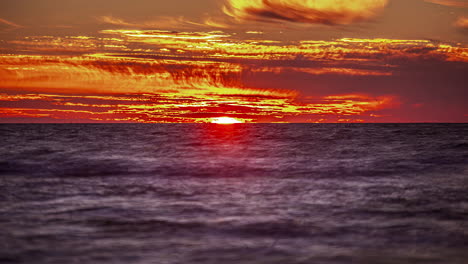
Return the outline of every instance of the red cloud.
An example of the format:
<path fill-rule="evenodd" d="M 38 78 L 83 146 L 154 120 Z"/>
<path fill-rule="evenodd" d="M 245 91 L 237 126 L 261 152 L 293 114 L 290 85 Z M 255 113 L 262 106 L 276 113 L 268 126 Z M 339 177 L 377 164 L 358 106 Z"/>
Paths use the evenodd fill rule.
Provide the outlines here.
<path fill-rule="evenodd" d="M 348 24 L 372 18 L 386 6 L 388 0 L 357 0 L 353 1 L 345 0 L 271 0 L 267 1 L 263 0 L 228 0 L 223 10 L 224 13 L 239 20 L 249 20 L 270 22 L 279 21 L 334 25 L 335 24 Z"/>
<path fill-rule="evenodd" d="M 424 0 L 427 2 L 433 3 L 441 5 L 456 7 L 464 7 L 464 8 L 468 7 L 468 2 L 465 0 Z"/>
<path fill-rule="evenodd" d="M 2 26 L 7 26 L 9 28 L 20 28 L 24 26 L 22 26 L 7 20 L 0 18 L 0 29 L 2 28 L 1 26 L 4 25 Z"/>
<path fill-rule="evenodd" d="M 468 29 L 468 17 L 460 17 L 457 21 L 455 25 L 460 28 L 467 29 Z"/>

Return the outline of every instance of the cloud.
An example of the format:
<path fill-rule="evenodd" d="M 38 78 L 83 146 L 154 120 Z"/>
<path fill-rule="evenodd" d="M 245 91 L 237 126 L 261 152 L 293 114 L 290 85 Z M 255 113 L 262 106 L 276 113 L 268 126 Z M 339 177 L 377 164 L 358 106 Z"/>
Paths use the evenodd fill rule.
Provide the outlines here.
<path fill-rule="evenodd" d="M 468 6 L 468 2 L 465 0 L 426 0 L 424 1 L 436 4 L 448 6 L 457 7 L 467 8 Z"/>
<path fill-rule="evenodd" d="M 153 93 L 200 97 L 219 95 L 237 95 L 293 98 L 297 94 L 293 91 L 276 89 L 258 89 L 244 87 L 241 82 L 242 66 L 237 64 L 222 62 L 171 60 L 158 59 L 158 60 L 117 57 L 95 54 L 95 56 L 66 58 L 59 56 L 26 56 L 8 55 L 0 56 L 0 88 L 13 89 L 21 89 L 44 92 L 81 93 L 105 93 L 110 94 L 131 92 L 132 93 Z"/>
<path fill-rule="evenodd" d="M 20 28 L 24 27 L 13 22 L 0 18 L 0 29 L 1 29 L 5 26 L 9 28 L 9 29 L 14 28 Z"/>
<path fill-rule="evenodd" d="M 456 21 L 455 25 L 460 28 L 464 29 L 468 29 L 468 17 L 461 17 Z"/>
<path fill-rule="evenodd" d="M 204 26 L 207 24 L 194 22 L 189 20 L 184 17 L 174 17 L 164 16 L 157 18 L 159 19 L 154 19 L 150 21 L 134 22 L 130 22 L 123 19 L 112 16 L 102 16 L 97 18 L 100 22 L 108 24 L 133 28 L 151 29 L 158 28 L 190 28 Z"/>
<path fill-rule="evenodd" d="M 176 17 L 166 16 L 160 16 L 156 19 L 149 20 L 143 21 L 128 21 L 124 19 L 112 16 L 101 16 L 96 19 L 102 23 L 113 25 L 120 26 L 127 28 L 148 29 L 159 29 L 163 28 L 168 29 L 184 29 L 207 28 L 227 28 L 231 27 L 232 21 L 228 21 L 225 17 L 216 17 L 206 16 L 198 20 L 190 20 L 185 17 L 181 16 Z"/>
<path fill-rule="evenodd" d="M 223 9 L 224 13 L 240 21 L 286 22 L 293 22 L 319 24 L 333 25 L 340 24 L 349 24 L 370 19 L 376 16 L 386 5 L 389 0 L 357 0 L 353 1 L 345 0 L 226 0 L 227 2 Z"/>
<path fill-rule="evenodd" d="M 201 122 L 213 117 L 228 116 L 253 121 L 328 122 L 358 120 L 373 121 L 423 121 L 434 115 L 441 116 L 439 120 L 462 120 L 458 113 L 466 114 L 465 90 L 468 47 L 427 40 L 370 39 L 343 38 L 330 41 L 304 40 L 300 41 L 291 40 L 275 41 L 244 39 L 238 35 L 215 31 L 206 32 L 115 29 L 102 31 L 102 36 L 29 37 L 13 42 L 17 55 L 0 55 L 0 91 L 18 91 L 18 96 L 25 93 L 61 94 L 51 103 L 49 96 L 37 100 L 29 96 L 20 100 L 9 96 L 0 101 L 6 118 L 27 118 L 32 117 L 65 119 L 74 116 L 81 119 L 110 121 L 161 122 Z M 120 95 L 142 95 L 142 97 L 125 101 Z M 69 48 L 60 53 L 51 52 L 62 46 Z M 80 95 L 80 101 L 62 98 Z M 103 102 L 94 102 L 99 94 Z M 425 105 L 415 110 L 413 104 Z M 399 110 L 399 101 L 405 110 Z M 446 107 L 454 109 L 448 114 Z M 395 114 L 395 119 L 388 117 Z"/>
<path fill-rule="evenodd" d="M 270 97 L 266 96 L 253 97 L 242 95 L 213 95 L 208 98 L 179 95 L 175 96 L 148 94 L 75 95 L 65 94 L 17 93 L 4 93 L 0 92 L 0 117 L 1 121 L 28 119 L 31 120 L 48 118 L 54 120 L 83 120 L 110 122 L 209 122 L 213 119 L 222 116 L 230 116 L 242 121 L 282 121 L 294 118 L 298 120 L 306 121 L 337 122 L 344 118 L 348 121 L 357 121 L 365 117 L 372 118 L 374 111 L 399 107 L 398 98 L 391 96 L 381 96 L 377 97 L 361 94 L 332 95 L 323 97 L 311 98 L 302 102 L 292 101 L 287 98 Z"/>

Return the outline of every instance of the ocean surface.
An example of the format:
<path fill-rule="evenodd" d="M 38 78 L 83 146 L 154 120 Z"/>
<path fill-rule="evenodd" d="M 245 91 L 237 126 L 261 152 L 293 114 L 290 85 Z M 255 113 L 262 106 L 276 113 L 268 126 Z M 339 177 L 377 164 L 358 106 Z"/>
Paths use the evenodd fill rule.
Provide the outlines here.
<path fill-rule="evenodd" d="M 412 263 L 468 264 L 468 124 L 242 124 L 228 125 L 206 124 L 1 124 L 0 132 L 0 263 L 65 264 L 71 263 L 142 264 L 228 263 L 237 264 L 252 263 L 279 264 Z"/>

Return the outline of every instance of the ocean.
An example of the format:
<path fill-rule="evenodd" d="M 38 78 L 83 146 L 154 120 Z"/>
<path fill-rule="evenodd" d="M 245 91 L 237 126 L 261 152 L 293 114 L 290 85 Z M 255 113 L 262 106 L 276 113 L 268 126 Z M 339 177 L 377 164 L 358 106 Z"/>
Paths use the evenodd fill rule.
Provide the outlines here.
<path fill-rule="evenodd" d="M 0 132 L 0 263 L 65 264 L 72 263 L 179 264 L 191 263 L 274 264 L 415 263 L 468 264 L 468 124 L 236 124 L 230 125 L 208 124 L 1 124 Z"/>

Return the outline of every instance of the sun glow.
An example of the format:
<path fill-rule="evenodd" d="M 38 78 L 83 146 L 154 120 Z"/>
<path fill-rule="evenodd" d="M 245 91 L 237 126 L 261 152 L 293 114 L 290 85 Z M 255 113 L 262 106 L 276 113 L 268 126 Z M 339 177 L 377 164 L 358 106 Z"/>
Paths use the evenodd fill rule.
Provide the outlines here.
<path fill-rule="evenodd" d="M 217 117 L 219 118 L 214 118 L 212 119 L 212 123 L 221 124 L 228 124 L 245 123 L 242 121 L 234 118 L 228 117 Z"/>

